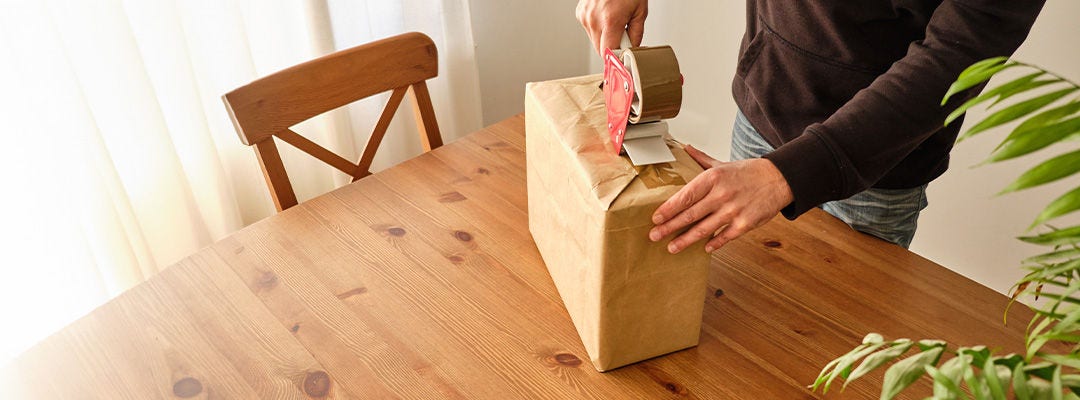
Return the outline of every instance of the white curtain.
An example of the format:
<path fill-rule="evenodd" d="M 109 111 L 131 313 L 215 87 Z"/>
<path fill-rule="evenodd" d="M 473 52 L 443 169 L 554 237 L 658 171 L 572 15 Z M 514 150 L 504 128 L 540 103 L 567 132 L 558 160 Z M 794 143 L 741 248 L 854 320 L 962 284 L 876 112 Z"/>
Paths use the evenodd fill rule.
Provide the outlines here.
<path fill-rule="evenodd" d="M 0 312 L 7 324 L 0 342 L 0 363 L 158 271 L 239 228 L 274 213 L 252 149 L 240 144 L 219 96 L 254 79 L 317 56 L 406 31 L 421 31 L 432 37 L 439 49 L 440 76 L 429 83 L 437 116 L 446 142 L 480 128 L 479 92 L 467 0 L 299 0 L 264 2 L 251 0 L 111 0 L 82 1 L 0 0 L 0 161 L 0 208 L 4 213 L 0 230 Z M 348 158 L 357 158 L 387 96 L 380 95 L 303 123 L 296 130 Z M 286 166 L 301 201 L 349 182 L 345 176 L 298 151 L 283 150 Z M 409 108 L 403 105 L 373 165 L 377 171 L 420 153 Z"/>

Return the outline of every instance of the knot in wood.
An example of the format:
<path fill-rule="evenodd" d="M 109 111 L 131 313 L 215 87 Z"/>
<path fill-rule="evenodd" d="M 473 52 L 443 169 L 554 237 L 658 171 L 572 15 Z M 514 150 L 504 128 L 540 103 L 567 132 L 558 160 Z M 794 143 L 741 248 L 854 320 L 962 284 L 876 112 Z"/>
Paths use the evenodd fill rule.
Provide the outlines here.
<path fill-rule="evenodd" d="M 582 360 L 575 355 L 570 353 L 557 353 L 553 355 L 553 359 L 559 364 L 565 366 L 572 367 L 576 367 L 582 364 Z"/>
<path fill-rule="evenodd" d="M 454 237 L 461 241 L 465 242 L 469 242 L 473 239 L 470 233 L 463 231 L 458 230 L 453 232 Z"/>
<path fill-rule="evenodd" d="M 309 372 L 305 378 L 303 385 L 304 392 L 309 396 L 318 398 L 319 397 L 325 397 L 329 392 L 331 384 L 330 378 L 326 372 L 319 370 L 320 371 Z"/>
<path fill-rule="evenodd" d="M 188 398 L 193 397 L 202 392 L 203 388 L 200 381 L 191 377 L 185 377 L 174 383 L 173 390 L 174 395 L 181 398 Z"/>

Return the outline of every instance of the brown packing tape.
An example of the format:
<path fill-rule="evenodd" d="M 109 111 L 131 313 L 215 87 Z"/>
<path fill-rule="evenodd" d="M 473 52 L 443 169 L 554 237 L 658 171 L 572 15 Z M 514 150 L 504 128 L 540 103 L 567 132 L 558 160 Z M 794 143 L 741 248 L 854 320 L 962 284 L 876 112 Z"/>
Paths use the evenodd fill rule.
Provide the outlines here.
<path fill-rule="evenodd" d="M 675 185 L 686 185 L 685 179 L 680 175 L 677 172 L 670 163 L 661 163 L 634 167 L 638 173 L 638 177 L 648 189 L 653 189 L 664 186 Z"/>
<path fill-rule="evenodd" d="M 623 53 L 623 60 L 635 78 L 636 97 L 629 121 L 634 124 L 670 119 L 678 115 L 681 107 L 682 97 L 682 78 L 678 62 L 674 52 L 670 46 L 656 46 L 631 48 Z"/>
<path fill-rule="evenodd" d="M 649 189 L 654 189 L 665 186 L 682 186 L 687 183 L 686 179 L 681 175 L 675 165 L 671 163 L 661 163 L 641 166 L 634 166 L 640 180 Z M 685 149 L 683 144 L 669 135 L 665 134 L 664 138 L 668 148 L 674 152 L 680 152 L 685 153 Z"/>

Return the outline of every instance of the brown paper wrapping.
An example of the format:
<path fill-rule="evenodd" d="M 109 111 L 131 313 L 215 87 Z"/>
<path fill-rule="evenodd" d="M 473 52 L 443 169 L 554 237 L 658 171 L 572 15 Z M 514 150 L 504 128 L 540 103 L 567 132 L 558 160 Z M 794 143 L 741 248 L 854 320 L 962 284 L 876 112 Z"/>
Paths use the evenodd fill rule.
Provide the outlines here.
<path fill-rule="evenodd" d="M 702 170 L 679 146 L 671 146 L 677 162 L 634 168 L 628 159 L 611 151 L 602 92 L 597 87 L 602 77 L 598 75 L 527 84 L 526 93 L 526 134 L 529 229 L 596 370 L 605 371 L 698 344 L 705 290 L 706 272 L 709 258 L 701 242 L 674 256 L 666 252 L 666 242 L 652 243 L 647 236 L 655 209 Z"/>

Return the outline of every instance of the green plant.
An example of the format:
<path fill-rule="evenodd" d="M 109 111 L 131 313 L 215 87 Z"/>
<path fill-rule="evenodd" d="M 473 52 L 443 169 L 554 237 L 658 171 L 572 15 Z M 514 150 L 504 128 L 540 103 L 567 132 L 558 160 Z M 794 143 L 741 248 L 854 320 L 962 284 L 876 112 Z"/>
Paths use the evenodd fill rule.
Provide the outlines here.
<path fill-rule="evenodd" d="M 1045 233 L 1019 237 L 1021 241 L 1047 247 L 1047 252 L 1022 260 L 1023 268 L 1029 271 L 1011 290 L 1013 304 L 1020 295 L 1045 299 L 1045 304 L 1032 309 L 1035 313 L 1025 334 L 1026 354 L 995 355 L 985 346 L 951 348 L 944 341 L 902 339 L 887 341 L 879 334 L 868 334 L 860 345 L 826 365 L 810 388 L 826 392 L 838 378 L 848 383 L 890 363 L 884 377 L 880 399 L 891 399 L 925 374 L 933 379 L 933 399 L 1080 399 L 1080 278 L 1080 249 L 1080 225 L 1059 229 L 1045 224 L 1048 229 Z M 989 102 L 988 109 L 1001 108 L 971 126 L 958 138 L 958 142 L 1010 122 L 1020 122 L 992 152 L 985 163 L 993 163 L 1024 156 L 1056 144 L 1062 147 L 1080 137 L 1080 85 L 1036 66 L 999 57 L 981 61 L 964 70 L 947 91 L 941 105 L 953 96 L 980 85 L 1002 71 L 1016 68 L 1027 69 L 1030 73 L 990 89 L 960 105 L 945 121 L 946 126 L 974 106 Z M 1080 150 L 1074 149 L 1044 161 L 1022 174 L 1003 190 L 1001 194 L 1027 189 L 1080 173 Z M 1028 230 L 1080 209 L 1080 190 L 1078 186 L 1054 200 L 1040 212 Z M 1066 352 L 1049 350 L 1046 344 L 1059 341 Z M 1006 107 L 1002 102 L 1012 98 Z"/>

